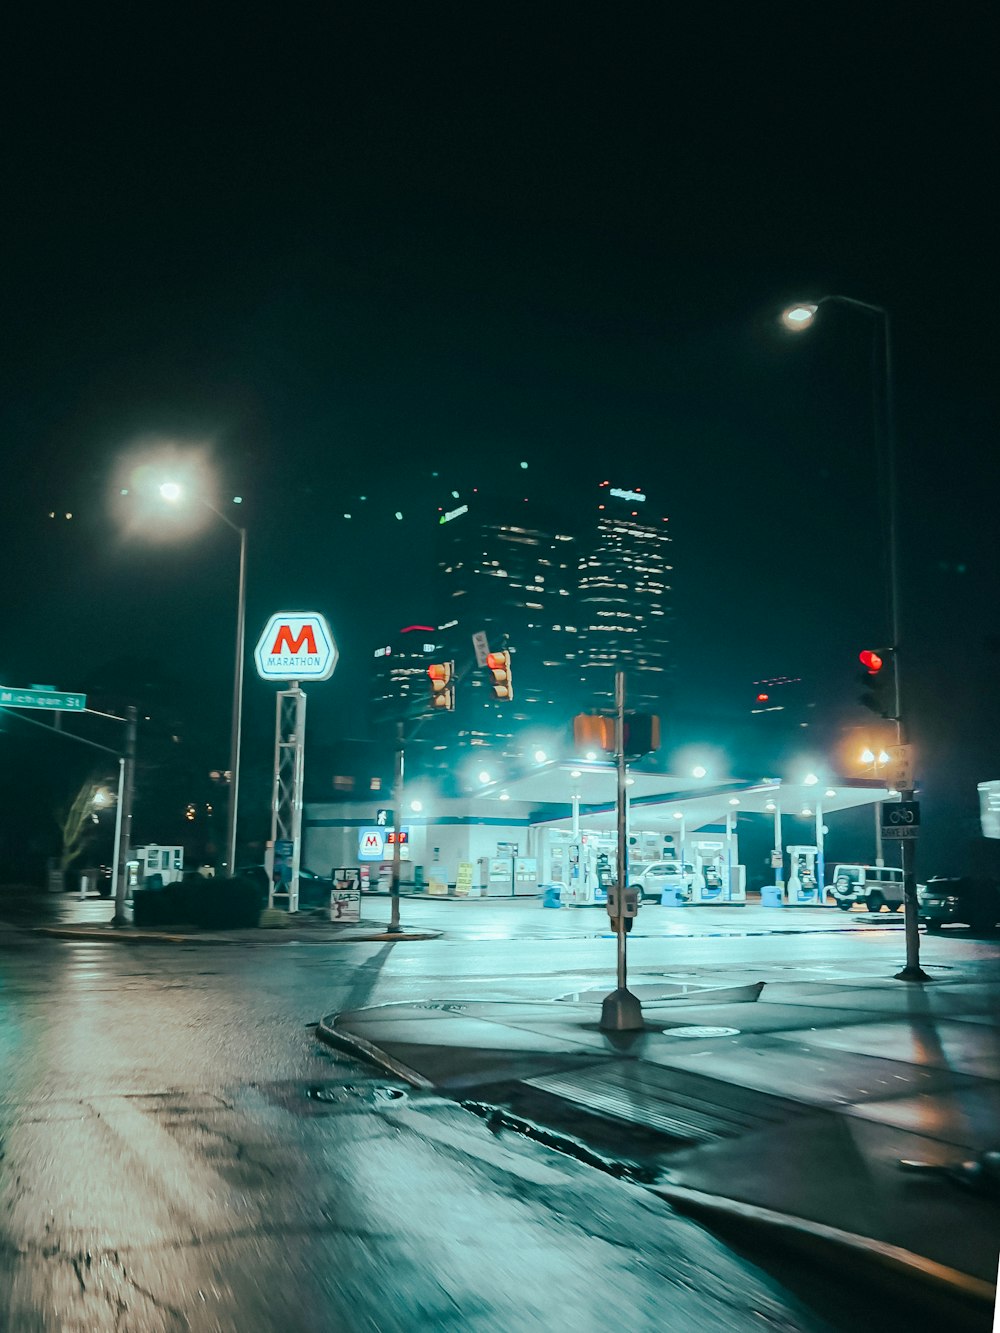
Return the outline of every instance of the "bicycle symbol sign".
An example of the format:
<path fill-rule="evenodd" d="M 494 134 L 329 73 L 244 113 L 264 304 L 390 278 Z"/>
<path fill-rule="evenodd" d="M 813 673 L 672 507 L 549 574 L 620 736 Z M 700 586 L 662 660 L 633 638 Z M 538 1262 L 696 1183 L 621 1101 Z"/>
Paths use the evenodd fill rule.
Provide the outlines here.
<path fill-rule="evenodd" d="M 919 803 L 915 801 L 901 801 L 897 803 L 883 805 L 881 815 L 882 836 L 900 838 L 912 838 L 917 836 L 920 823 Z"/>

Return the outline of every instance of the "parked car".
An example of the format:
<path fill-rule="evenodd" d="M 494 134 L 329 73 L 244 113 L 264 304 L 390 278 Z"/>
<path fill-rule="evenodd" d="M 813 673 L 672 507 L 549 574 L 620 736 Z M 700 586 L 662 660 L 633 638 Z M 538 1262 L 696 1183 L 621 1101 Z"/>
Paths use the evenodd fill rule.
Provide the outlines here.
<path fill-rule="evenodd" d="M 696 875 L 693 865 L 675 860 L 665 860 L 648 864 L 638 875 L 631 876 L 632 882 L 640 888 L 644 898 L 659 902 L 664 889 L 676 889 L 684 899 L 689 899 Z"/>
<path fill-rule="evenodd" d="M 837 906 L 847 912 L 857 903 L 865 904 L 871 912 L 879 912 L 884 905 L 894 910 L 902 908 L 904 895 L 903 872 L 900 868 L 884 866 L 878 867 L 854 864 L 838 864 L 834 868 L 830 890 Z"/>
<path fill-rule="evenodd" d="M 966 877 L 962 878 L 936 877 L 917 887 L 918 907 L 918 920 L 925 922 L 928 932 L 938 932 L 946 924 L 964 924 L 976 931 L 990 931 L 1000 925 L 1000 883 L 991 879 Z"/>

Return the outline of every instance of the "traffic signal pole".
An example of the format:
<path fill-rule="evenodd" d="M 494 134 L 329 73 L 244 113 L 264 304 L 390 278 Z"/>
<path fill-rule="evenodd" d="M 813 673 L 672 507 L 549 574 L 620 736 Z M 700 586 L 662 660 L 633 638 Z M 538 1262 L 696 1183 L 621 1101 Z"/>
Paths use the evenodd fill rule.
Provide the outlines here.
<path fill-rule="evenodd" d="M 397 724 L 395 751 L 395 767 L 393 791 L 395 836 L 393 846 L 391 885 L 391 908 L 390 921 L 387 927 L 387 933 L 399 933 L 402 928 L 400 922 L 401 845 L 403 812 L 403 798 L 405 755 L 405 724 L 400 720 Z"/>
<path fill-rule="evenodd" d="M 626 778 L 625 735 L 625 679 L 623 671 L 615 671 L 615 737 L 617 784 L 617 874 L 619 910 L 616 920 L 617 954 L 617 989 L 603 1000 L 600 1028 L 606 1031 L 635 1031 L 644 1028 L 641 1005 L 637 997 L 627 989 L 626 930 L 624 899 L 627 880 Z"/>
<path fill-rule="evenodd" d="M 119 928 L 128 924 L 125 908 L 125 901 L 127 894 L 127 870 L 131 838 L 136 754 L 137 707 L 130 704 L 126 710 L 125 750 L 120 771 L 120 798 L 116 822 L 117 852 L 115 890 L 115 911 L 110 923 Z"/>

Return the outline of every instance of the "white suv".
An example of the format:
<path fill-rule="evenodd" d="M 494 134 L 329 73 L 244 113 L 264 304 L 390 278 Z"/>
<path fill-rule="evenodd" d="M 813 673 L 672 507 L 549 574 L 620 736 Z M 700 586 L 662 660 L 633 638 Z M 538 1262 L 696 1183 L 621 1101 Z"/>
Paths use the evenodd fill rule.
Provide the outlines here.
<path fill-rule="evenodd" d="M 903 871 L 899 868 L 886 866 L 878 867 L 853 864 L 839 864 L 834 869 L 830 891 L 840 910 L 849 911 L 855 903 L 864 903 L 870 911 L 879 912 L 884 905 L 894 910 L 902 908 L 904 899 Z"/>
<path fill-rule="evenodd" d="M 644 897 L 659 899 L 664 889 L 676 889 L 684 899 L 689 899 L 695 878 L 695 873 L 693 865 L 675 860 L 664 860 L 648 864 L 635 878 L 635 883 L 642 889 Z"/>

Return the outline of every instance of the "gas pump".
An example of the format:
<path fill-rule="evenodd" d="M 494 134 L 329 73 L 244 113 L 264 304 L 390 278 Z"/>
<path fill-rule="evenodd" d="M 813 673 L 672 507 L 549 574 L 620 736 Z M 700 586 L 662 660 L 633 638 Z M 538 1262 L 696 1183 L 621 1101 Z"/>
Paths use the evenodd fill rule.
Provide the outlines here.
<path fill-rule="evenodd" d="M 800 905 L 817 906 L 822 905 L 822 896 L 817 884 L 817 867 L 818 847 L 814 845 L 790 845 L 786 849 L 790 858 L 790 868 L 785 897 L 786 905 Z"/>
<path fill-rule="evenodd" d="M 724 839 L 696 839 L 689 842 L 694 870 L 694 877 L 690 902 L 694 904 L 704 904 L 728 900 L 729 874 Z"/>

